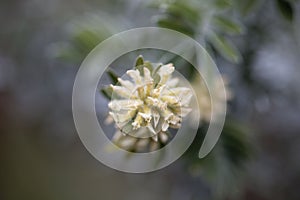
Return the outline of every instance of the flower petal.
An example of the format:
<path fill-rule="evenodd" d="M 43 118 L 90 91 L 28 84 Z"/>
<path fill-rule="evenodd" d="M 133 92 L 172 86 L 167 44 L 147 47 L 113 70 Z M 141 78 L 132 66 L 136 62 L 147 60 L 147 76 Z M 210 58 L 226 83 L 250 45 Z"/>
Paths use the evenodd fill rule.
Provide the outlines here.
<path fill-rule="evenodd" d="M 173 79 L 169 79 L 166 83 L 166 85 L 170 88 L 176 87 L 178 85 L 179 81 L 179 79 L 177 78 L 171 78 Z"/>
<path fill-rule="evenodd" d="M 144 80 L 145 84 L 150 83 L 154 82 L 153 81 L 153 78 L 151 77 L 151 73 L 148 68 L 144 67 Z"/>
<path fill-rule="evenodd" d="M 110 86 L 113 90 L 113 95 L 117 95 L 125 98 L 130 98 L 132 96 L 132 92 L 126 88 L 122 86 L 118 86 L 110 85 Z"/>
<path fill-rule="evenodd" d="M 159 135 L 160 140 L 164 143 L 166 143 L 168 140 L 168 135 L 164 132 L 160 132 Z"/>
<path fill-rule="evenodd" d="M 128 110 L 136 110 L 139 106 L 143 105 L 143 101 L 139 100 L 111 100 L 113 101 L 109 102 L 108 106 L 111 110 L 115 111 Z"/>
<path fill-rule="evenodd" d="M 160 80 L 160 84 L 162 85 L 166 83 L 171 75 L 174 71 L 175 69 L 173 65 L 174 64 L 169 63 L 171 64 L 164 65 L 159 69 L 157 73 L 159 74 L 161 78 Z"/>
<path fill-rule="evenodd" d="M 162 131 L 167 131 L 167 130 L 169 126 L 169 124 L 165 121 L 162 126 Z"/>
<path fill-rule="evenodd" d="M 132 91 L 134 90 L 134 85 L 131 81 L 127 80 L 124 80 L 120 78 L 118 78 L 118 82 L 123 86 L 129 90 Z"/>
<path fill-rule="evenodd" d="M 156 128 L 158 124 L 160 117 L 160 115 L 158 111 L 154 110 L 152 110 L 152 113 L 154 121 L 154 128 Z"/>
<path fill-rule="evenodd" d="M 128 70 L 126 73 L 135 81 L 136 85 L 142 85 L 142 78 L 139 71 L 137 70 Z"/>

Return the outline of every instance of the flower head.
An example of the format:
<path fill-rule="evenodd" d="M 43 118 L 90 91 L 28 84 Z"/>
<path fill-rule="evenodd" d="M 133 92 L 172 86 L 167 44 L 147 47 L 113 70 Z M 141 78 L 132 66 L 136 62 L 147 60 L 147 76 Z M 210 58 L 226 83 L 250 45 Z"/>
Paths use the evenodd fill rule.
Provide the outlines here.
<path fill-rule="evenodd" d="M 179 78 L 172 78 L 172 74 L 175 69 L 173 64 L 159 65 L 153 69 L 153 64 L 149 62 L 145 62 L 139 57 L 135 68 L 126 72 L 130 80 L 118 79 L 118 84 L 110 86 L 113 92 L 112 99 L 108 105 L 110 111 L 109 113 L 118 128 L 118 132 L 113 136 L 113 141 L 123 148 L 135 151 L 149 147 L 151 151 L 159 148 L 160 144 L 164 144 L 170 139 L 168 129 L 173 128 L 177 129 L 181 127 L 182 118 L 186 116 L 191 110 L 189 106 L 192 95 L 190 88 L 184 87 L 179 87 Z"/>

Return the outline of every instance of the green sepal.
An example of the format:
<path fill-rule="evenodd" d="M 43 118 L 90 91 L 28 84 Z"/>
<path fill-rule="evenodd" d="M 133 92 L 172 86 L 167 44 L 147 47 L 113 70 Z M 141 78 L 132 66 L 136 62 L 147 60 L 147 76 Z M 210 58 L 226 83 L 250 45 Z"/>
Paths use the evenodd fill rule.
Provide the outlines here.
<path fill-rule="evenodd" d="M 136 68 L 134 69 L 138 69 L 142 77 L 144 74 L 144 69 L 143 71 L 144 65 L 143 67 L 144 63 L 144 60 L 142 55 L 139 55 L 136 59 L 134 67 Z"/>
<path fill-rule="evenodd" d="M 161 78 L 159 74 L 157 73 L 159 69 L 164 65 L 160 64 L 153 70 L 152 74 L 153 80 L 155 85 L 156 85 L 160 82 Z"/>
<path fill-rule="evenodd" d="M 111 80 L 113 85 L 116 85 L 118 82 L 118 77 L 115 72 L 111 71 L 113 70 L 108 70 L 107 73 Z"/>
<path fill-rule="evenodd" d="M 152 66 L 151 62 L 147 61 L 144 62 L 144 67 L 146 67 L 150 72 L 151 74 L 153 70 L 153 64 Z"/>
<path fill-rule="evenodd" d="M 153 78 L 154 84 L 155 86 L 160 82 L 161 78 L 158 74 L 155 74 Z"/>
<path fill-rule="evenodd" d="M 113 92 L 113 90 L 110 86 L 106 86 L 108 87 L 103 88 L 100 90 L 103 95 L 109 100 L 111 100 Z"/>
<path fill-rule="evenodd" d="M 139 55 L 136 59 L 135 63 L 135 67 L 139 66 L 144 64 L 144 60 L 142 55 Z"/>
<path fill-rule="evenodd" d="M 138 71 L 139 71 L 141 76 L 144 76 L 144 65 L 139 65 L 134 68 L 138 69 Z"/>

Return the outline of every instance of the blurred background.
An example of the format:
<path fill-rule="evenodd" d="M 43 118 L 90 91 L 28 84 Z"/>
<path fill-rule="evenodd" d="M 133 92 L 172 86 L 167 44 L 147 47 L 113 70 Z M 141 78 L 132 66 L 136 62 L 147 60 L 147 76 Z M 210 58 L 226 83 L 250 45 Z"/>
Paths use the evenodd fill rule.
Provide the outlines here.
<path fill-rule="evenodd" d="M 300 3 L 296 0 L 162 0 L 158 1 L 126 0 L 87 0 L 54 0 L 50 1 L 42 0 L 0 0 L 0 177 L 0 200 L 27 199 L 64 199 L 106 199 L 110 200 L 121 199 L 169 199 L 173 200 L 192 199 L 298 200 L 300 183 L 300 33 Z M 118 172 L 103 165 L 90 155 L 80 141 L 74 126 L 71 105 L 72 88 L 76 73 L 85 56 L 101 41 L 115 33 L 132 28 L 147 26 L 155 26 L 173 29 L 193 37 L 209 51 L 228 83 L 227 87 L 233 97 L 228 101 L 228 112 L 225 127 L 220 139 L 213 151 L 205 159 L 199 160 L 197 155 L 207 123 L 203 122 L 195 141 L 183 157 L 164 169 L 146 174 L 129 174 Z M 147 59 L 152 59 L 156 56 L 149 55 Z M 176 63 L 176 58 L 171 58 L 172 62 Z"/>

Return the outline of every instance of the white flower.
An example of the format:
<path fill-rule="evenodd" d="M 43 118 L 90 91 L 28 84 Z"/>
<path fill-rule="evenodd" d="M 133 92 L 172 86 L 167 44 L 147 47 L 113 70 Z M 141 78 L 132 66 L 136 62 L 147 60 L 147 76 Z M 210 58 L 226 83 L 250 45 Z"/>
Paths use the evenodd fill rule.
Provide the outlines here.
<path fill-rule="evenodd" d="M 125 80 L 118 78 L 118 85 L 111 85 L 113 92 L 112 99 L 109 103 L 108 106 L 110 110 L 109 114 L 113 119 L 116 125 L 119 130 L 112 139 L 121 147 L 128 150 L 139 151 L 144 148 L 147 147 L 152 150 L 159 148 L 160 143 L 165 144 L 169 139 L 168 128 L 180 128 L 183 117 L 187 116 L 191 110 L 189 106 L 192 97 L 192 93 L 190 89 L 185 87 L 177 87 L 179 79 L 171 77 L 175 69 L 171 63 L 166 65 L 162 65 L 154 69 L 152 69 L 143 65 L 136 69 L 126 71 L 126 73 L 132 80 Z"/>

